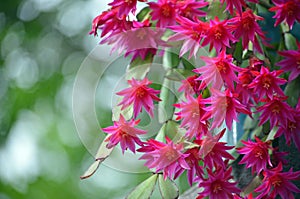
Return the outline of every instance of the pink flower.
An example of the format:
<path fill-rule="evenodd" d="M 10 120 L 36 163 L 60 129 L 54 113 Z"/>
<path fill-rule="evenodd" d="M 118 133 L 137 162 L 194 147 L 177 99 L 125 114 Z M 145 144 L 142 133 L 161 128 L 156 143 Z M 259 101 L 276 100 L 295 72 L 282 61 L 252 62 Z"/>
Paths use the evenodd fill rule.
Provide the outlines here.
<path fill-rule="evenodd" d="M 268 68 L 264 67 L 262 67 L 260 71 L 260 73 L 256 72 L 253 73 L 257 76 L 256 77 L 251 84 L 249 84 L 248 88 L 253 88 L 253 92 L 257 94 L 258 96 L 258 100 L 262 100 L 265 96 L 269 99 L 273 99 L 274 93 L 276 93 L 281 96 L 285 96 L 282 90 L 279 86 L 284 84 L 288 81 L 282 78 L 277 77 L 283 73 L 283 71 L 281 70 L 275 70 L 271 72 L 270 72 Z"/>
<path fill-rule="evenodd" d="M 178 20 L 179 25 L 173 26 L 168 27 L 175 32 L 177 33 L 173 35 L 169 38 L 169 41 L 179 41 L 183 40 L 183 44 L 180 51 L 179 56 L 183 56 L 186 52 L 190 51 L 189 58 L 191 58 L 193 54 L 195 56 L 201 46 L 200 44 L 205 35 L 208 28 L 208 25 L 198 19 L 195 19 L 195 21 L 192 21 L 186 18 L 182 17 L 177 17 L 177 22 Z"/>
<path fill-rule="evenodd" d="M 200 84 L 206 83 L 207 85 L 211 83 L 212 83 L 212 88 L 220 90 L 223 85 L 224 81 L 226 84 L 226 86 L 232 90 L 234 90 L 234 82 L 238 82 L 239 81 L 235 73 L 236 72 L 241 71 L 241 69 L 232 63 L 233 59 L 231 55 L 226 55 L 226 53 L 224 49 L 218 56 L 213 58 L 201 56 L 201 59 L 205 61 L 206 65 L 199 68 L 194 69 L 193 72 L 201 74 L 200 75 L 200 77 L 196 80 L 200 80 L 203 82 Z"/>
<path fill-rule="evenodd" d="M 200 182 L 199 187 L 203 187 L 204 191 L 198 194 L 201 197 L 209 196 L 210 199 L 232 199 L 234 194 L 236 194 L 240 192 L 240 191 L 236 186 L 236 182 L 232 182 L 233 177 L 231 175 L 232 170 L 231 166 L 226 172 L 223 168 L 220 167 L 220 168 L 213 172 L 209 169 L 207 170 L 208 172 L 208 178 L 203 180 L 204 181 Z"/>
<path fill-rule="evenodd" d="M 272 100 L 266 100 L 266 104 L 257 108 L 257 112 L 261 112 L 262 113 L 259 119 L 260 119 L 259 125 L 261 125 L 268 121 L 270 121 L 270 129 L 271 129 L 276 125 L 281 125 L 286 126 L 288 125 L 288 121 L 294 121 L 292 108 L 285 102 L 283 101 L 287 99 L 287 97 L 280 97 L 274 96 Z"/>
<path fill-rule="evenodd" d="M 206 111 L 204 110 L 206 101 L 202 99 L 202 97 L 200 94 L 196 99 L 189 95 L 187 97 L 187 101 L 178 104 L 174 104 L 174 106 L 182 110 L 179 110 L 181 111 L 174 114 L 178 115 L 177 119 L 182 119 L 181 123 L 181 127 L 185 127 L 188 129 L 186 133 L 187 138 L 191 138 L 195 137 L 201 139 L 202 135 L 206 135 L 208 130 L 208 126 L 207 121 L 201 119 Z"/>
<path fill-rule="evenodd" d="M 115 8 L 107 11 L 105 11 L 94 19 L 92 25 L 92 29 L 90 33 L 91 34 L 97 35 L 97 31 L 98 29 L 102 29 L 101 37 L 103 37 L 107 35 L 111 36 L 130 29 L 131 27 L 131 22 L 127 21 L 125 16 L 120 18 L 117 16 L 118 10 L 118 8 Z"/>
<path fill-rule="evenodd" d="M 175 174 L 174 179 L 175 179 L 181 175 L 184 171 L 187 171 L 187 177 L 189 185 L 192 186 L 193 184 L 196 180 L 196 178 L 202 176 L 203 172 L 203 167 L 199 165 L 199 162 L 201 159 L 199 155 L 199 151 L 200 147 L 195 147 L 190 149 L 189 149 L 183 154 L 187 154 L 186 158 L 185 156 L 185 161 L 186 161 L 190 168 L 190 169 L 187 170 L 181 167 L 178 167 L 178 169 Z"/>
<path fill-rule="evenodd" d="M 155 169 L 157 173 L 158 172 L 163 171 L 164 180 L 168 177 L 173 178 L 178 167 L 181 167 L 185 169 L 190 169 L 189 166 L 185 160 L 185 159 L 188 155 L 187 154 L 183 154 L 183 144 L 176 144 L 166 137 L 167 143 L 160 142 L 155 140 L 150 140 L 144 144 L 146 145 L 141 148 L 137 151 L 146 153 L 139 158 L 142 159 L 146 160 L 145 166 L 146 166 L 151 169 Z"/>
<path fill-rule="evenodd" d="M 237 83 L 236 89 L 236 93 L 239 93 L 239 98 L 243 105 L 244 104 L 252 104 L 252 101 L 249 100 L 253 98 L 253 89 L 250 89 L 248 86 L 253 80 L 256 77 L 252 74 L 252 70 L 248 68 L 242 68 L 240 72 L 238 74 L 239 83 Z"/>
<path fill-rule="evenodd" d="M 199 0 L 177 0 L 173 2 L 176 3 L 176 8 L 177 8 L 179 13 L 176 13 L 179 15 L 192 20 L 195 19 L 199 18 L 197 17 L 202 17 L 206 16 L 206 12 L 205 12 L 199 9 L 202 8 L 208 5 L 209 3 L 202 0 L 198 1 Z"/>
<path fill-rule="evenodd" d="M 273 199 L 275 199 L 278 194 L 282 197 L 280 198 L 285 198 L 294 199 L 294 197 L 293 192 L 298 193 L 300 193 L 300 189 L 296 187 L 293 183 L 289 182 L 292 180 L 299 180 L 300 175 L 300 171 L 294 172 L 293 172 L 291 168 L 288 172 L 282 172 L 283 168 L 281 162 L 277 167 L 270 170 L 266 170 L 264 173 L 264 178 L 261 185 L 257 188 L 256 187 L 255 192 L 260 192 L 262 193 L 257 196 L 257 199 L 260 199 L 266 197 Z"/>
<path fill-rule="evenodd" d="M 253 44 L 254 50 L 255 48 L 258 52 L 263 53 L 257 37 L 258 35 L 263 41 L 266 39 L 260 27 L 257 22 L 257 20 L 263 20 L 263 18 L 254 14 L 252 10 L 248 9 L 246 11 L 241 14 L 241 16 L 234 17 L 229 21 L 232 23 L 232 27 L 234 32 L 234 35 L 237 40 L 242 39 L 243 50 L 248 49 L 249 42 L 251 41 Z"/>
<path fill-rule="evenodd" d="M 176 13 L 175 6 L 171 1 L 167 0 L 158 0 L 158 2 L 157 3 L 153 2 L 150 2 L 148 3 L 151 10 L 152 10 L 150 14 L 152 16 L 152 20 L 154 21 L 157 20 L 157 22 L 156 26 L 159 27 L 164 28 L 168 26 L 173 25 L 176 23 Z"/>
<path fill-rule="evenodd" d="M 103 128 L 102 130 L 107 133 L 112 135 L 108 137 L 106 141 L 109 141 L 108 145 L 107 143 L 107 148 L 111 148 L 113 147 L 119 143 L 122 149 L 122 153 L 129 148 L 129 151 L 130 150 L 135 153 L 135 143 L 141 146 L 143 146 L 143 142 L 138 138 L 138 135 L 146 134 L 146 131 L 135 128 L 133 127 L 136 126 L 139 122 L 139 120 L 135 121 L 132 119 L 133 120 L 127 122 L 123 116 L 124 115 L 120 115 L 120 117 L 119 121 L 114 121 L 114 125 L 109 127 Z"/>
<path fill-rule="evenodd" d="M 289 26 L 290 29 L 294 28 L 293 27 L 293 25 L 296 20 L 299 22 L 300 22 L 300 11 L 299 13 L 300 7 L 300 2 L 297 0 L 272 0 L 275 5 L 275 6 L 269 9 L 270 11 L 275 12 L 276 12 L 275 16 L 272 18 L 276 18 L 276 21 L 274 26 L 276 26 L 281 23 L 281 22 L 286 21 Z"/>
<path fill-rule="evenodd" d="M 300 120 L 299 114 L 298 112 L 298 116 L 296 111 L 297 110 L 293 111 L 290 110 L 293 119 L 292 120 L 288 118 L 286 123 L 280 123 L 279 126 L 278 130 L 275 136 L 276 137 L 278 137 L 282 135 L 283 134 L 285 138 L 287 144 L 290 145 L 291 141 L 293 141 L 300 152 Z"/>
<path fill-rule="evenodd" d="M 227 46 L 229 49 L 230 47 L 230 42 L 235 42 L 237 41 L 229 30 L 230 30 L 229 27 L 227 19 L 220 22 L 217 16 L 215 20 L 210 20 L 210 26 L 207 32 L 206 36 L 203 41 L 202 45 L 205 46 L 209 43 L 210 43 L 209 51 L 211 51 L 213 46 L 216 50 L 218 54 L 221 50 L 225 50 Z"/>
<path fill-rule="evenodd" d="M 239 102 L 237 98 L 236 94 L 230 93 L 232 92 L 228 89 L 224 92 L 219 91 L 214 89 L 211 89 L 212 97 L 208 99 L 206 99 L 211 101 L 211 106 L 206 108 L 207 112 L 203 117 L 202 119 L 204 120 L 209 118 L 213 118 L 213 122 L 211 128 L 212 129 L 217 128 L 215 127 L 220 127 L 224 120 L 225 119 L 226 124 L 229 129 L 231 130 L 232 128 L 232 124 L 233 120 L 238 121 L 237 114 L 240 113 L 251 115 L 251 113 L 247 108 L 247 107 Z"/>
<path fill-rule="evenodd" d="M 222 5 L 223 4 L 226 3 L 226 10 L 229 11 L 229 12 L 232 16 L 234 13 L 234 8 L 236 8 L 236 9 L 241 16 L 242 11 L 242 7 L 245 6 L 246 6 L 245 1 L 243 0 L 221 0 Z"/>
<path fill-rule="evenodd" d="M 199 144 L 201 147 L 199 152 L 199 156 L 203 159 L 204 165 L 205 166 L 206 166 L 210 169 L 221 167 L 224 169 L 226 168 L 226 163 L 225 165 L 224 160 L 234 159 L 235 158 L 226 151 L 234 148 L 234 146 L 224 146 L 227 144 L 224 142 L 219 142 L 219 141 L 223 136 L 225 132 L 226 129 L 223 129 L 220 133 L 215 136 L 213 136 L 209 134 L 208 135 L 205 139 L 199 141 L 195 141 L 195 143 Z"/>
<path fill-rule="evenodd" d="M 246 164 L 246 168 L 252 167 L 252 173 L 256 172 L 259 173 L 263 170 L 267 170 L 267 164 L 271 166 L 273 166 L 272 165 L 268 151 L 268 150 L 273 148 L 270 146 L 271 142 L 269 141 L 265 142 L 261 141 L 258 137 L 255 136 L 256 143 L 250 140 L 246 141 L 243 140 L 241 141 L 245 146 L 238 148 L 237 147 L 237 152 L 241 154 L 245 154 L 239 164 Z"/>
<path fill-rule="evenodd" d="M 136 8 L 137 0 L 114 0 L 114 1 L 108 4 L 109 5 L 114 7 L 112 8 L 118 8 L 118 17 L 120 18 L 124 16 L 128 17 L 126 16 L 128 15 L 130 11 L 134 14 L 135 14 Z"/>
<path fill-rule="evenodd" d="M 138 114 L 142 111 L 142 107 L 144 107 L 147 113 L 152 117 L 153 117 L 153 111 L 154 107 L 153 100 L 157 101 L 161 101 L 156 95 L 160 92 L 151 88 L 147 86 L 151 84 L 151 82 L 146 78 L 140 81 L 133 78 L 131 79 L 133 80 L 128 80 L 128 84 L 129 83 L 131 87 L 123 90 L 117 93 L 117 95 L 124 96 L 123 99 L 118 105 L 122 105 L 122 110 L 123 110 L 133 104 L 134 118 L 136 118 Z"/>
<path fill-rule="evenodd" d="M 206 84 L 202 84 L 202 86 L 200 86 L 200 81 L 195 80 L 199 77 L 196 75 L 192 75 L 194 76 L 191 76 L 186 79 L 181 81 L 182 84 L 181 85 L 178 90 L 180 92 L 184 92 L 185 94 L 185 96 L 192 95 L 190 96 L 199 95 L 201 91 L 205 86 L 206 88 Z"/>
<path fill-rule="evenodd" d="M 298 48 L 298 50 L 289 50 L 278 52 L 278 53 L 286 59 L 282 60 L 275 65 L 281 66 L 281 69 L 285 71 L 286 72 L 291 72 L 289 76 L 289 81 L 291 81 L 295 79 L 299 76 L 300 72 L 300 42 L 297 42 Z"/>

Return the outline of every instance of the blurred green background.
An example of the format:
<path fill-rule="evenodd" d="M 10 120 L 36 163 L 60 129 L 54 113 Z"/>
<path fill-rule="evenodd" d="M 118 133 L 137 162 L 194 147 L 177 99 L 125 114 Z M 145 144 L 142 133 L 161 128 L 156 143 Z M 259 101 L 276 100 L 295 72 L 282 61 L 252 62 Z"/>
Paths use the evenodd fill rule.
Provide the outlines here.
<path fill-rule="evenodd" d="M 100 131 L 94 130 L 92 138 L 94 146 L 88 147 L 86 142 L 84 146 L 77 132 L 72 114 L 72 92 L 76 75 L 82 63 L 86 57 L 98 43 L 99 39 L 89 35 L 92 19 L 105 9 L 109 1 L 93 0 L 2 0 L 0 4 L 0 142 L 0 199 L 25 199 L 96 198 L 100 199 L 111 198 L 123 198 L 135 186 L 150 174 L 135 174 L 118 171 L 102 164 L 97 173 L 92 177 L 83 181 L 79 178 L 93 161 L 91 153 L 95 152 L 95 148 L 101 141 Z M 106 126 L 111 124 L 111 111 L 109 106 L 99 106 L 97 110 L 98 117 Z M 96 63 L 100 65 L 105 63 L 105 56 L 108 52 L 107 47 L 104 54 Z"/>

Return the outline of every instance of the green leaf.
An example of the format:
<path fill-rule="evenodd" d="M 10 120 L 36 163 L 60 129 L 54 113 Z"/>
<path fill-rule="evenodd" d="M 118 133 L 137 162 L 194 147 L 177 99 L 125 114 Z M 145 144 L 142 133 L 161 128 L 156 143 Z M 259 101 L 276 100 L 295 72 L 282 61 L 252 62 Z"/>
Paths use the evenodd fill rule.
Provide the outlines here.
<path fill-rule="evenodd" d="M 300 77 L 297 78 L 288 84 L 287 85 L 284 92 L 285 92 L 285 93 L 289 98 L 287 100 L 288 104 L 292 106 L 295 106 L 297 104 L 300 93 L 299 84 L 300 86 Z"/>
<path fill-rule="evenodd" d="M 210 19 L 215 19 L 213 18 L 217 17 L 221 20 L 226 18 L 227 16 L 225 11 L 224 13 L 224 11 L 226 7 L 225 3 L 223 6 L 222 6 L 220 1 L 213 0 L 209 5 L 207 14 L 207 18 Z"/>
<path fill-rule="evenodd" d="M 155 138 L 155 140 L 162 142 L 165 142 L 165 134 L 167 123 L 164 123 L 158 133 Z"/>
<path fill-rule="evenodd" d="M 106 141 L 109 137 L 111 135 L 107 135 L 104 139 L 99 148 L 97 152 L 95 157 L 95 161 L 85 172 L 85 173 L 79 178 L 84 179 L 91 177 L 96 171 L 101 163 L 110 155 L 114 148 L 115 147 L 113 147 L 109 149 L 106 147 L 108 143 L 108 141 Z"/>
<path fill-rule="evenodd" d="M 166 50 L 164 53 L 163 60 L 163 65 L 167 68 L 175 68 L 179 65 L 180 61 L 180 59 L 178 53 L 171 52 L 170 50 Z"/>
<path fill-rule="evenodd" d="M 138 13 L 136 17 L 138 18 L 136 19 L 140 22 L 144 22 L 143 21 L 149 18 L 149 14 L 151 10 L 148 5 L 147 7 L 145 7 Z"/>
<path fill-rule="evenodd" d="M 173 105 L 176 101 L 176 97 L 174 93 L 175 91 L 174 84 L 175 83 L 170 80 L 166 78 L 165 77 L 163 84 L 161 88 L 160 97 L 161 100 L 158 104 L 158 121 L 161 123 L 163 123 L 167 121 L 172 119 L 175 108 Z"/>
<path fill-rule="evenodd" d="M 121 114 L 123 115 L 126 120 L 128 120 L 132 117 L 133 113 L 133 107 L 132 105 L 122 110 L 121 108 L 123 107 L 119 106 L 117 106 L 117 105 L 112 108 L 112 121 L 119 121 L 119 118 Z M 121 102 L 122 98 L 123 97 L 119 97 L 117 103 L 117 104 Z"/>
<path fill-rule="evenodd" d="M 286 47 L 290 50 L 296 50 L 297 48 L 296 39 L 293 35 L 289 33 L 285 33 L 284 35 L 285 43 Z"/>
<path fill-rule="evenodd" d="M 133 78 L 138 79 L 142 79 L 146 76 L 149 71 L 152 64 L 153 59 L 153 55 L 152 54 L 148 54 L 144 60 L 142 58 L 138 57 L 131 62 L 128 67 L 126 73 L 126 79 L 129 80 Z"/>
<path fill-rule="evenodd" d="M 242 63 L 242 57 L 243 53 L 242 40 L 240 40 L 236 45 L 235 50 L 233 56 L 239 63 Z"/>
<path fill-rule="evenodd" d="M 177 69 L 174 69 L 170 70 L 170 72 L 166 75 L 166 79 L 167 78 L 174 81 L 181 81 L 185 79 L 190 76 L 195 75 L 195 73 L 194 73 L 190 70 L 175 68 Z"/>
<path fill-rule="evenodd" d="M 155 174 L 150 177 L 137 186 L 126 198 L 127 199 L 149 199 L 152 194 L 153 191 L 157 181 L 158 174 Z"/>
<path fill-rule="evenodd" d="M 175 182 L 171 181 L 168 177 L 165 181 L 163 178 L 163 175 L 160 174 L 158 177 L 159 187 L 160 192 L 162 197 L 162 199 L 177 199 L 179 196 L 179 190 Z"/>

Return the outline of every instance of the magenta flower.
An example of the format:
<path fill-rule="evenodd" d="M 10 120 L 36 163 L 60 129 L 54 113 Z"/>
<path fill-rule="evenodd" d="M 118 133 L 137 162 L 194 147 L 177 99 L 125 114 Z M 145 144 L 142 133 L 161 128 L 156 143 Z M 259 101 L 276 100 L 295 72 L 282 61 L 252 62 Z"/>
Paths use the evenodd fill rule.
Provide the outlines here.
<path fill-rule="evenodd" d="M 201 119 L 206 112 L 205 109 L 206 100 L 202 100 L 202 95 L 199 95 L 196 99 L 189 95 L 187 97 L 187 101 L 178 104 L 174 104 L 174 106 L 182 110 L 179 111 L 181 112 L 174 113 L 179 116 L 175 119 L 182 119 L 181 123 L 181 127 L 183 127 L 187 128 L 186 137 L 191 138 L 195 137 L 199 139 L 204 135 L 206 135 L 208 131 L 208 125 L 207 121 Z"/>
<path fill-rule="evenodd" d="M 231 21 L 234 34 L 235 37 L 238 41 L 241 37 L 242 39 L 243 50 L 248 49 L 249 42 L 251 41 L 253 44 L 254 50 L 255 48 L 258 52 L 263 53 L 262 49 L 258 41 L 257 35 L 258 36 L 264 41 L 266 39 L 260 27 L 257 22 L 257 20 L 263 20 L 263 18 L 254 14 L 252 10 L 248 9 L 246 11 L 241 14 L 241 16 L 237 16 L 229 20 Z"/>
<path fill-rule="evenodd" d="M 193 54 L 195 56 L 201 46 L 201 42 L 205 35 L 208 28 L 208 24 L 205 23 L 196 18 L 194 22 L 186 18 L 182 17 L 177 17 L 177 22 L 178 20 L 179 25 L 173 26 L 168 27 L 175 32 L 177 33 L 173 35 L 169 38 L 169 41 L 182 41 L 183 39 L 183 44 L 180 51 L 179 56 L 183 56 L 186 52 L 190 51 L 189 58 L 191 58 Z"/>
<path fill-rule="evenodd" d="M 256 172 L 259 174 L 262 170 L 266 170 L 268 165 L 272 166 L 272 165 L 268 151 L 270 149 L 272 149 L 270 141 L 264 142 L 260 140 L 256 135 L 255 138 L 256 142 L 250 141 L 252 140 L 245 141 L 243 140 L 241 141 L 245 146 L 238 148 L 237 147 L 237 152 L 244 155 L 242 159 L 239 163 L 240 164 L 246 164 L 246 168 L 252 167 L 252 173 Z"/>
<path fill-rule="evenodd" d="M 290 29 L 294 28 L 293 27 L 294 22 L 296 21 L 300 22 L 300 11 L 299 13 L 300 7 L 300 2 L 297 0 L 272 0 L 275 5 L 275 6 L 269 9 L 269 11 L 276 12 L 275 16 L 272 18 L 276 18 L 276 22 L 275 22 L 274 26 L 276 26 L 282 22 L 284 21 L 288 24 Z"/>
<path fill-rule="evenodd" d="M 200 86 L 201 82 L 196 80 L 199 77 L 196 75 L 192 75 L 194 76 L 191 76 L 186 79 L 181 81 L 182 84 L 181 85 L 178 90 L 180 92 L 184 92 L 184 93 L 186 97 L 189 95 L 193 96 L 196 95 L 194 94 L 199 95 L 201 91 L 205 86 L 206 88 L 206 84 L 202 84 L 202 86 Z"/>
<path fill-rule="evenodd" d="M 211 89 L 212 96 L 211 97 L 211 98 L 206 99 L 211 101 L 211 106 L 210 106 L 206 108 L 207 112 L 205 114 L 202 119 L 204 120 L 209 118 L 213 118 L 213 122 L 211 128 L 212 129 L 217 128 L 215 127 L 220 127 L 224 120 L 225 119 L 226 124 L 229 129 L 231 130 L 232 128 L 232 124 L 233 120 L 238 121 L 237 117 L 238 113 L 242 113 L 246 114 L 251 115 L 251 113 L 247 108 L 247 107 L 239 102 L 236 94 L 234 94 L 228 89 L 224 92 L 219 91 L 214 89 Z"/>
<path fill-rule="evenodd" d="M 143 146 L 143 142 L 138 138 L 138 135 L 146 134 L 146 131 L 135 128 L 134 128 L 139 122 L 139 120 L 135 121 L 132 119 L 133 120 L 127 122 L 123 116 L 124 115 L 120 115 L 120 117 L 119 121 L 114 121 L 114 125 L 102 129 L 105 133 L 111 134 L 107 139 L 106 141 L 110 141 L 109 142 L 106 147 L 111 148 L 115 146 L 116 146 L 119 142 L 122 150 L 122 154 L 128 147 L 129 149 L 130 150 L 135 153 L 135 143 L 141 146 Z"/>
<path fill-rule="evenodd" d="M 113 35 L 118 34 L 125 31 L 130 30 L 132 23 L 128 21 L 127 21 L 125 16 L 120 18 L 117 16 L 118 12 L 118 8 L 115 8 L 107 11 L 105 11 L 94 19 L 92 25 L 92 29 L 90 33 L 91 34 L 97 35 L 97 30 L 100 29 L 102 30 L 101 37 L 109 36 L 109 37 Z"/>
<path fill-rule="evenodd" d="M 232 16 L 234 13 L 234 8 L 236 8 L 236 9 L 241 16 L 242 12 L 242 7 L 245 6 L 246 6 L 245 1 L 243 0 L 221 0 L 222 5 L 223 4 L 226 3 L 226 9 Z"/>
<path fill-rule="evenodd" d="M 278 130 L 276 133 L 275 137 L 278 137 L 282 135 L 283 134 L 285 138 L 287 144 L 290 145 L 291 141 L 293 141 L 300 152 L 300 116 L 298 111 L 298 113 L 295 111 L 291 111 L 292 116 L 293 116 L 291 121 L 288 117 L 286 123 L 280 123 L 279 126 Z"/>
<path fill-rule="evenodd" d="M 276 64 L 282 67 L 280 68 L 286 72 L 291 72 L 289 76 L 289 81 L 291 81 L 295 79 L 299 76 L 300 72 L 300 42 L 297 43 L 298 47 L 298 50 L 289 50 L 278 52 L 279 54 L 285 58 Z"/>
<path fill-rule="evenodd" d="M 189 185 L 192 186 L 196 179 L 202 176 L 203 174 L 203 167 L 199 165 L 199 162 L 201 159 L 199 155 L 199 151 L 200 147 L 196 147 L 189 149 L 183 154 L 187 154 L 186 158 L 185 156 L 185 161 L 186 161 L 190 168 L 190 169 L 187 170 L 179 166 L 175 174 L 174 179 L 175 179 L 181 175 L 184 171 L 188 171 L 186 173 Z"/>
<path fill-rule="evenodd" d="M 258 96 L 258 100 L 262 100 L 265 96 L 269 99 L 273 99 L 274 93 L 278 94 L 276 95 L 284 96 L 284 94 L 282 90 L 279 86 L 284 84 L 288 81 L 282 78 L 277 77 L 283 73 L 283 71 L 281 70 L 275 70 L 271 72 L 270 72 L 268 68 L 264 67 L 262 67 L 260 71 L 260 73 L 256 72 L 253 73 L 257 76 L 256 77 L 252 83 L 248 85 L 249 88 L 253 88 L 253 92 L 257 94 Z"/>
<path fill-rule="evenodd" d="M 266 170 L 264 173 L 264 178 L 261 185 L 257 188 L 256 187 L 255 192 L 261 192 L 257 197 L 257 199 L 265 198 L 267 197 L 273 199 L 275 199 L 278 194 L 282 197 L 280 198 L 285 198 L 294 199 L 294 197 L 293 192 L 298 193 L 300 193 L 300 189 L 295 186 L 292 182 L 289 181 L 294 180 L 299 180 L 300 175 L 300 171 L 294 172 L 293 172 L 291 168 L 288 172 L 282 172 L 283 168 L 281 162 L 277 167 L 270 170 Z"/>
<path fill-rule="evenodd" d="M 223 129 L 220 133 L 215 136 L 209 135 L 204 139 L 203 140 L 195 141 L 195 142 L 201 146 L 199 153 L 199 156 L 203 159 L 204 165 L 205 166 L 206 166 L 210 169 L 221 167 L 226 170 L 226 165 L 224 161 L 225 160 L 232 160 L 235 158 L 226 151 L 234 148 L 234 146 L 224 146 L 227 144 L 224 142 L 219 142 L 219 141 L 223 136 L 225 132 L 226 129 Z"/>
<path fill-rule="evenodd" d="M 244 104 L 253 104 L 251 100 L 253 97 L 253 89 L 251 89 L 247 86 L 251 83 L 255 77 L 252 73 L 252 70 L 248 68 L 242 68 L 240 72 L 238 74 L 239 83 L 237 83 L 236 89 L 236 93 L 239 93 L 239 98 L 243 105 Z"/>
<path fill-rule="evenodd" d="M 128 84 L 129 83 L 131 87 L 123 90 L 117 93 L 117 95 L 124 96 L 123 99 L 118 105 L 122 105 L 122 110 L 123 110 L 133 104 L 134 118 L 136 118 L 138 114 L 142 111 L 142 107 L 144 107 L 147 113 L 152 117 L 153 117 L 153 111 L 154 107 L 153 100 L 156 101 L 161 101 L 156 95 L 160 92 L 151 88 L 147 86 L 151 84 L 151 83 L 146 77 L 142 80 L 137 80 L 133 78 L 131 79 L 133 80 L 128 80 Z"/>
<path fill-rule="evenodd" d="M 152 20 L 154 21 L 157 20 L 157 22 L 156 26 L 159 27 L 164 28 L 168 26 L 173 25 L 176 23 L 176 13 L 175 6 L 171 1 L 167 0 L 158 0 L 158 2 L 157 3 L 153 2 L 150 2 L 148 3 L 151 10 L 152 10 L 150 14 L 152 16 Z"/>
<path fill-rule="evenodd" d="M 172 179 L 175 174 L 178 167 L 180 167 L 184 169 L 190 169 L 189 166 L 185 160 L 185 159 L 188 155 L 183 153 L 183 144 L 176 144 L 166 137 L 167 143 L 160 142 L 155 140 L 151 140 L 145 143 L 145 144 L 146 145 L 141 148 L 137 150 L 140 152 L 142 152 L 146 153 L 139 158 L 142 159 L 146 160 L 145 166 L 146 166 L 151 169 L 155 169 L 157 173 L 158 172 L 163 171 L 164 180 L 168 177 Z"/>
<path fill-rule="evenodd" d="M 199 187 L 203 187 L 204 188 L 203 192 L 199 193 L 199 198 L 209 196 L 210 199 L 232 199 L 234 195 L 234 194 L 238 194 L 240 191 L 236 186 L 236 182 L 232 182 L 233 177 L 231 175 L 232 170 L 231 166 L 228 170 L 224 170 L 224 169 L 220 167 L 220 168 L 213 172 L 211 171 L 213 170 L 208 169 L 208 178 L 200 182 Z"/>
<path fill-rule="evenodd" d="M 118 8 L 118 17 L 121 18 L 128 15 L 130 11 L 134 14 L 135 14 L 136 8 L 137 0 L 114 0 L 114 1 L 108 4 L 109 5 L 114 7 L 112 8 Z"/>
<path fill-rule="evenodd" d="M 178 13 L 177 14 L 181 16 L 192 20 L 201 17 L 205 17 L 207 13 L 199 9 L 205 7 L 209 4 L 208 2 L 204 2 L 204 0 L 199 0 L 201 1 L 195 0 L 178 0 L 173 2 L 176 3 L 176 8 L 178 9 Z"/>
<path fill-rule="evenodd" d="M 270 129 L 271 129 L 276 125 L 281 125 L 286 126 L 288 125 L 288 121 L 294 121 L 293 112 L 291 107 L 285 102 L 283 101 L 287 99 L 287 97 L 280 97 L 274 96 L 272 100 L 266 100 L 266 104 L 257 108 L 257 112 L 261 112 L 262 113 L 259 119 L 260 119 L 259 125 L 261 125 L 268 121 L 270 121 Z"/>
<path fill-rule="evenodd" d="M 212 88 L 220 90 L 223 85 L 225 81 L 226 85 L 226 86 L 232 90 L 234 90 L 234 82 L 238 82 L 239 81 L 235 73 L 241 71 L 241 69 L 232 63 L 233 59 L 231 55 L 226 55 L 226 53 L 224 49 L 218 56 L 213 58 L 201 56 L 201 59 L 205 61 L 206 65 L 199 68 L 194 69 L 193 72 L 201 74 L 200 75 L 200 77 L 196 80 L 201 80 L 203 85 L 203 83 L 208 84 L 212 83 Z"/>
<path fill-rule="evenodd" d="M 233 43 L 237 41 L 229 30 L 230 30 L 227 19 L 220 22 L 217 16 L 215 20 L 210 20 L 210 26 L 207 32 L 206 36 L 203 41 L 202 45 L 205 46 L 208 44 L 210 44 L 209 51 L 211 51 L 213 46 L 216 50 L 218 54 L 221 50 L 225 50 L 227 46 L 228 47 L 230 48 L 230 42 L 234 42 Z"/>

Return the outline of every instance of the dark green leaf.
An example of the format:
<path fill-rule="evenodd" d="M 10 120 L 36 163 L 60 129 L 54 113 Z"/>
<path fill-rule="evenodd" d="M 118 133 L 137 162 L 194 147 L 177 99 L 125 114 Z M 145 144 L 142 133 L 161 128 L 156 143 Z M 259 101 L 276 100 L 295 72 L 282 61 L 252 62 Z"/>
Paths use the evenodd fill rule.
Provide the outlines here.
<path fill-rule="evenodd" d="M 149 19 L 149 14 L 151 10 L 149 7 L 149 6 L 145 7 L 136 15 L 138 16 L 136 16 L 138 21 L 141 22 L 147 19 L 148 17 Z"/>

